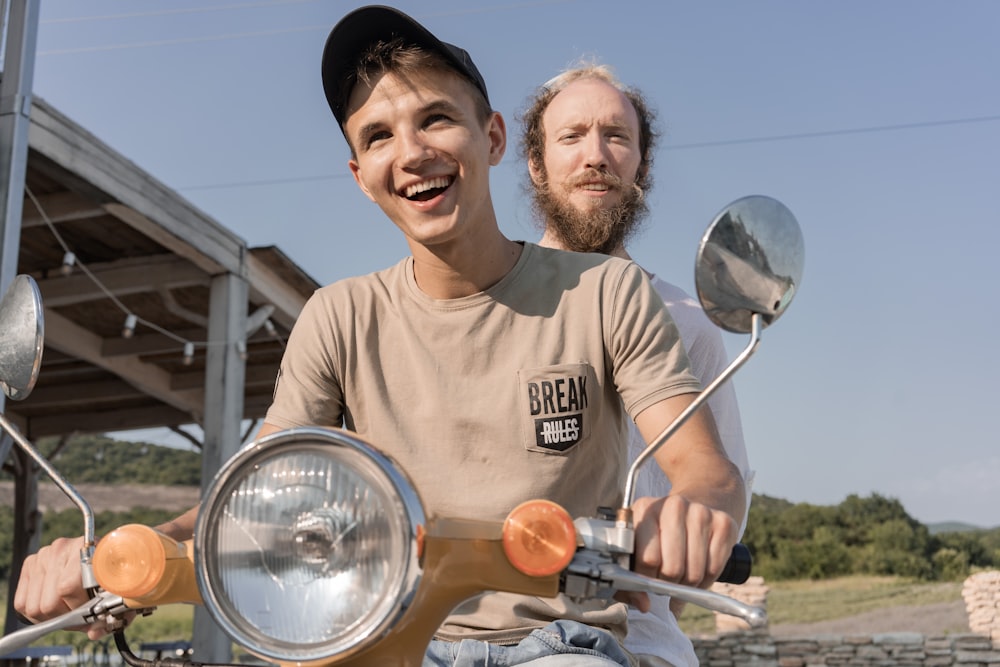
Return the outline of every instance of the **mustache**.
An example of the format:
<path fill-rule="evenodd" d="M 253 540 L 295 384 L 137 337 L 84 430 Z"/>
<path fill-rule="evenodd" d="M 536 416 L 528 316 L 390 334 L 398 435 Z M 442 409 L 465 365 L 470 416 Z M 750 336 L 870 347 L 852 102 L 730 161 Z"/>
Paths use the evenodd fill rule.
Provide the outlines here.
<path fill-rule="evenodd" d="M 571 178 L 565 184 L 570 187 L 575 187 L 587 184 L 599 183 L 614 189 L 624 189 L 625 185 L 625 180 L 614 174 L 590 168 L 586 170 L 582 173 Z"/>

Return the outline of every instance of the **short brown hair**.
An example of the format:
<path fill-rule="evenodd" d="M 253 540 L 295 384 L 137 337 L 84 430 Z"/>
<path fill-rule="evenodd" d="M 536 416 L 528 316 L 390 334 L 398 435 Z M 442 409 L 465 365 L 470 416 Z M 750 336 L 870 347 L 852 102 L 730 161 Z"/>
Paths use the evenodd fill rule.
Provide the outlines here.
<path fill-rule="evenodd" d="M 483 124 L 488 120 L 493 112 L 489 102 L 477 85 L 456 69 L 440 54 L 406 42 L 401 37 L 387 42 L 379 41 L 372 44 L 360 54 L 354 69 L 346 72 L 342 84 L 339 88 L 341 99 L 335 101 L 341 108 L 346 109 L 349 97 L 354 88 L 359 82 L 369 85 L 381 75 L 388 73 L 394 73 L 406 77 L 428 71 L 449 72 L 459 75 L 474 100 L 479 119 Z M 356 157 L 354 147 L 350 145 L 352 156 Z M 343 128 L 346 138 L 346 115 Z"/>

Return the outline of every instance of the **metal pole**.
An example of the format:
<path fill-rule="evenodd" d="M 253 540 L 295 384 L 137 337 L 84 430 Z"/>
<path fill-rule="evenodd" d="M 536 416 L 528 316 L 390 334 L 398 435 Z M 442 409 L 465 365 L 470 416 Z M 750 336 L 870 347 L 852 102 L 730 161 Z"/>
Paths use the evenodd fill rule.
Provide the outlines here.
<path fill-rule="evenodd" d="M 0 81 L 0 212 L 2 216 L 0 240 L 0 294 L 4 293 L 17 272 L 22 211 L 28 152 L 28 140 L 39 9 L 39 0 L 13 0 L 10 4 L 10 12 L 5 41 L 5 57 L 3 77 Z"/>
<path fill-rule="evenodd" d="M 17 274 L 24 193 L 28 154 L 28 139 L 39 11 L 39 0 L 11 0 L 5 35 L 4 69 L 0 86 L 0 217 L 0 295 L 4 294 Z M 12 601 L 21 563 L 33 545 L 37 548 L 38 528 L 35 521 L 36 501 L 34 496 L 37 475 L 26 456 L 21 458 L 25 467 L 19 472 L 17 497 L 15 501 L 15 524 L 21 532 L 12 557 L 12 576 L 8 593 L 6 630 L 12 629 L 13 609 Z M 0 411 L 4 406 L 4 397 L 0 394 Z M 6 12 L 0 12 L 1 23 Z M 1 9 L 7 9 L 5 0 Z"/>

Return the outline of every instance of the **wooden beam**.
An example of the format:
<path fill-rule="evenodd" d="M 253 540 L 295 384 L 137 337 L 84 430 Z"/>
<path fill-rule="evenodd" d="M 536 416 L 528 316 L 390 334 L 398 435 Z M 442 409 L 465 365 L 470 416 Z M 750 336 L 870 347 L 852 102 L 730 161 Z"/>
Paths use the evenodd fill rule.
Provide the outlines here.
<path fill-rule="evenodd" d="M 102 339 L 102 355 L 106 357 L 127 356 L 134 356 L 177 352 L 181 346 L 177 339 L 160 333 L 136 333 L 131 339 L 120 337 Z M 206 332 L 202 329 L 185 329 L 171 332 L 180 338 L 193 341 L 204 338 Z"/>
<path fill-rule="evenodd" d="M 291 328 L 305 304 L 306 300 L 300 293 L 279 277 L 265 264 L 251 255 L 247 255 L 248 279 L 251 300 L 257 303 L 263 302 L 274 305 L 276 310 L 271 318 L 280 323 L 287 329 Z"/>
<path fill-rule="evenodd" d="M 51 222 L 58 223 L 97 217 L 108 215 L 102 206 L 73 192 L 67 191 L 43 195 L 36 195 L 36 198 Z M 23 203 L 22 222 L 22 228 L 34 227 L 46 224 L 44 219 L 33 201 L 26 196 Z"/>
<path fill-rule="evenodd" d="M 34 411 L 54 407 L 65 409 L 77 408 L 93 404 L 118 400 L 132 399 L 145 396 L 129 383 L 117 378 L 105 378 L 98 380 L 75 382 L 69 382 L 55 385 L 37 386 L 31 395 L 29 407 Z"/>
<path fill-rule="evenodd" d="M 101 286 L 84 273 L 76 273 L 70 276 L 54 276 L 37 281 L 46 307 L 53 308 L 108 298 L 106 291 L 117 297 L 152 291 L 160 287 L 171 289 L 197 285 L 209 285 L 210 276 L 187 261 L 172 255 L 162 255 L 153 257 L 133 258 L 88 267 Z"/>
<path fill-rule="evenodd" d="M 78 412 L 63 412 L 57 415 L 34 417 L 29 420 L 28 425 L 29 437 L 35 439 L 51 435 L 59 435 L 72 432 L 89 433 L 99 433 L 195 423 L 190 414 L 165 405 L 132 408 L 119 408 L 98 412 L 91 410 L 85 410 Z"/>
<path fill-rule="evenodd" d="M 44 314 L 46 326 L 46 344 L 59 349 L 64 353 L 77 357 L 116 375 L 151 397 L 190 415 L 201 415 L 204 408 L 204 389 L 181 391 L 175 391 L 170 388 L 170 373 L 157 366 L 144 362 L 137 357 L 106 357 L 102 356 L 103 341 L 100 337 L 74 323 L 56 312 L 46 308 Z"/>
<path fill-rule="evenodd" d="M 273 385 L 276 378 L 278 363 L 260 365 L 246 364 L 244 387 Z M 174 373 L 171 380 L 171 388 L 176 390 L 191 389 L 202 386 L 205 382 L 203 373 L 191 372 L 185 373 Z"/>
<path fill-rule="evenodd" d="M 158 224 L 142 213 L 127 206 L 119 203 L 109 203 L 104 206 L 106 211 L 116 218 L 132 227 L 158 243 L 195 264 L 205 271 L 212 274 L 226 272 L 227 268 L 198 252 L 192 242 L 177 237 L 169 227 Z"/>

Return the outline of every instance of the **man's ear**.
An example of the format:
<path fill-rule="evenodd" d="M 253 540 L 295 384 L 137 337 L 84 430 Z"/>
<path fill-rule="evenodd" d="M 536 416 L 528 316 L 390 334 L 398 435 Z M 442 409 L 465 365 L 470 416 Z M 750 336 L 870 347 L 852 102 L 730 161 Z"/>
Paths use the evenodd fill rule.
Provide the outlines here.
<path fill-rule="evenodd" d="M 545 180 L 544 175 L 544 171 L 533 159 L 529 158 L 528 161 L 528 165 L 529 175 L 532 181 L 533 185 L 537 187 L 543 185 Z"/>
<path fill-rule="evenodd" d="M 489 162 L 491 166 L 497 166 L 500 162 L 506 150 L 506 129 L 505 122 L 502 116 L 499 112 L 492 112 L 487 129 L 487 133 L 490 140 L 490 157 Z"/>
<path fill-rule="evenodd" d="M 373 203 L 375 200 L 371 193 L 366 186 L 361 178 L 361 171 L 360 166 L 356 160 L 350 159 L 348 164 L 355 181 L 361 190 Z"/>

